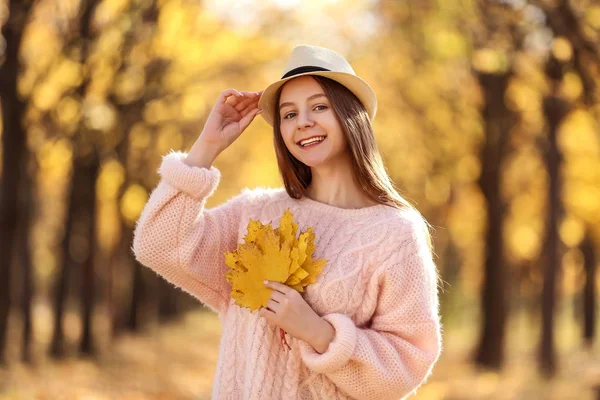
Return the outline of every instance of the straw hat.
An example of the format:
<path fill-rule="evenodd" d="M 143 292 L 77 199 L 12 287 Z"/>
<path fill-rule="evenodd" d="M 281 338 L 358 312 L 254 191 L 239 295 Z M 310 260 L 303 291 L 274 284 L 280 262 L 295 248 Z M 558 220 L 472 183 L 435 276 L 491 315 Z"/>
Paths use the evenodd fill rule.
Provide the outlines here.
<path fill-rule="evenodd" d="M 368 112 L 371 122 L 374 118 L 377 110 L 377 98 L 372 88 L 362 79 L 358 77 L 346 59 L 336 52 L 326 48 L 308 45 L 299 45 L 294 48 L 288 61 L 281 79 L 269 85 L 264 91 L 259 100 L 259 107 L 263 110 L 261 114 L 269 124 L 273 125 L 275 114 L 275 97 L 278 89 L 288 80 L 305 75 L 319 75 L 336 81 L 343 85 L 357 96 Z"/>

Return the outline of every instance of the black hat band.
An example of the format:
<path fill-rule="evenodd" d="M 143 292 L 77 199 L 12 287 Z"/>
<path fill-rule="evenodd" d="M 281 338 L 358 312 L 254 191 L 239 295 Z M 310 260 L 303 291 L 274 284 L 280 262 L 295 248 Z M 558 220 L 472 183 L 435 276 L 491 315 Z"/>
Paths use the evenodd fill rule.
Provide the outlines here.
<path fill-rule="evenodd" d="M 323 71 L 332 71 L 330 70 L 322 67 L 312 66 L 303 66 L 294 69 L 286 73 L 281 79 L 283 79 L 287 78 L 291 76 L 297 75 L 308 72 Z"/>

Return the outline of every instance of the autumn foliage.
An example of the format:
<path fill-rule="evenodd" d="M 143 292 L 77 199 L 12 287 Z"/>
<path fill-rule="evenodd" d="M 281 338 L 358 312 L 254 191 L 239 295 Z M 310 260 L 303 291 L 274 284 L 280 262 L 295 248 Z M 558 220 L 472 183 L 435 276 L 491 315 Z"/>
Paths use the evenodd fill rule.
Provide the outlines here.
<path fill-rule="evenodd" d="M 265 306 L 271 295 L 272 289 L 265 287 L 263 282 L 266 280 L 284 283 L 302 293 L 307 285 L 314 282 L 326 263 L 325 259 L 313 259 L 315 248 L 315 234 L 310 226 L 297 237 L 298 223 L 293 222 L 293 213 L 287 208 L 282 217 L 279 227 L 274 230 L 271 223 L 265 225 L 256 220 L 250 220 L 244 242 L 234 251 L 225 253 L 226 264 L 231 268 L 225 275 L 228 281 L 232 286 L 231 296 L 239 306 L 254 310 Z"/>

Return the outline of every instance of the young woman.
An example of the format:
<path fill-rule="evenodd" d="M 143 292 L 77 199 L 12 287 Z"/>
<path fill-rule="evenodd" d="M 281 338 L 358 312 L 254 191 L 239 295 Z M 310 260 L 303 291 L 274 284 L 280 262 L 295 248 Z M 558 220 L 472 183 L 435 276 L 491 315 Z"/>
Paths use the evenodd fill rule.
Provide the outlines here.
<path fill-rule="evenodd" d="M 219 360 L 213 385 L 213 399 L 400 399 L 414 392 L 427 379 L 442 350 L 437 288 L 438 277 L 432 254 L 427 222 L 395 190 L 378 152 L 371 123 L 377 108 L 376 97 L 369 85 L 356 75 L 344 57 L 326 48 L 302 45 L 294 48 L 283 77 L 260 92 L 223 91 L 212 110 L 202 132 L 188 154 L 174 151 L 164 157 L 159 170 L 162 179 L 149 198 L 134 232 L 133 250 L 138 260 L 218 313 L 223 325 Z M 329 260 L 317 280 L 300 293 L 280 282 L 265 283 L 273 291 L 267 307 L 252 312 L 236 305 L 230 296 L 231 288 L 224 276 L 228 269 L 224 261 L 224 252 L 233 251 L 244 238 L 249 218 L 276 226 L 284 211 L 290 208 L 301 232 L 312 225 L 317 239 L 314 257 Z M 206 200 L 217 188 L 221 173 L 212 165 L 217 156 L 236 140 L 259 112 L 274 129 L 274 143 L 280 171 L 285 187 L 248 189 L 216 208 L 205 209 Z M 291 350 L 281 346 L 279 327 L 288 333 Z"/>

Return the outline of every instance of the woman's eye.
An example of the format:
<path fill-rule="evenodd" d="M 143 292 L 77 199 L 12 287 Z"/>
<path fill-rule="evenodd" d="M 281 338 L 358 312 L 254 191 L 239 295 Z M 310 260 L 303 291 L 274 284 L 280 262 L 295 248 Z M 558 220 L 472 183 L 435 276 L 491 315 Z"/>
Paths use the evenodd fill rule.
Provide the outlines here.
<path fill-rule="evenodd" d="M 282 118 L 286 119 L 290 119 L 292 115 L 292 118 L 297 113 L 291 112 L 287 114 Z M 327 109 L 327 106 L 323 105 L 319 105 L 315 106 L 315 109 L 319 109 L 319 107 L 322 107 L 322 109 Z"/>

